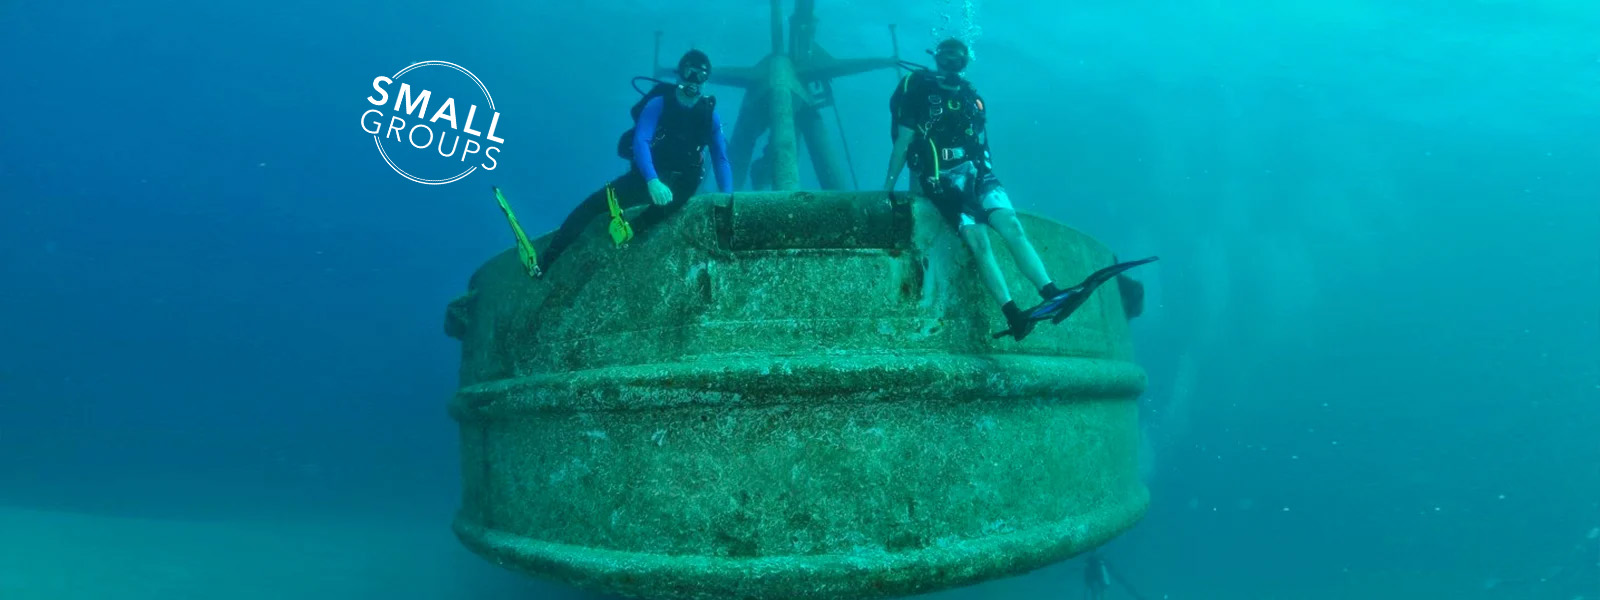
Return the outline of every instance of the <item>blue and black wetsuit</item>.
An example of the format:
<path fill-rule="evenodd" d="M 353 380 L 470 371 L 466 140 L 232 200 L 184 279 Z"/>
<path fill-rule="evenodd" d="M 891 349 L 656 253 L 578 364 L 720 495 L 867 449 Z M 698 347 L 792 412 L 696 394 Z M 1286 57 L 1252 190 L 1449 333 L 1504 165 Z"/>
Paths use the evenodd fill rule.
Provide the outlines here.
<path fill-rule="evenodd" d="M 709 148 L 719 190 L 724 193 L 732 193 L 732 170 L 727 155 L 721 120 L 710 100 L 702 99 L 693 107 L 684 107 L 676 99 L 658 96 L 647 103 L 640 114 L 633 136 L 633 166 L 647 180 L 659 177 L 657 166 L 662 164 L 673 178 L 685 173 L 693 176 L 697 186 L 703 176 L 702 161 L 702 148 Z M 704 123 L 703 113 L 709 116 L 709 129 Z M 671 184 L 673 182 L 663 176 L 662 181 Z"/>
<path fill-rule="evenodd" d="M 700 97 L 693 106 L 684 106 L 673 93 L 650 98 L 640 113 L 632 136 L 630 170 L 608 184 L 622 209 L 644 205 L 650 205 L 630 222 L 635 231 L 642 233 L 683 206 L 699 188 L 704 177 L 704 153 L 710 149 L 718 189 L 724 193 L 732 193 L 732 169 L 726 153 L 726 142 L 713 97 Z M 602 188 L 589 196 L 573 210 L 551 239 L 548 247 L 539 253 L 540 266 L 543 271 L 568 247 L 595 218 L 609 212 L 606 189 Z M 673 191 L 673 202 L 663 206 L 653 205 L 647 183 L 651 179 L 659 179 Z"/>

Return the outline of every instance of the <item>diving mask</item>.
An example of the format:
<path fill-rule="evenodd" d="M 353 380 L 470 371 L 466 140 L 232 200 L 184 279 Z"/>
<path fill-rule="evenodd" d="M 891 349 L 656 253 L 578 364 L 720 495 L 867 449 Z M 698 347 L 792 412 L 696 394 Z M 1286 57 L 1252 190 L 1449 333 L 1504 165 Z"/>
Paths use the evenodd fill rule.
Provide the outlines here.
<path fill-rule="evenodd" d="M 939 71 L 949 73 L 960 73 L 966 69 L 970 60 L 970 53 L 965 43 L 952 38 L 940 43 L 937 49 L 929 52 L 934 57 L 936 65 Z"/>
<path fill-rule="evenodd" d="M 679 74 L 681 82 L 678 87 L 686 94 L 690 96 L 698 96 L 701 92 L 702 85 L 708 81 L 709 77 L 709 69 L 700 67 L 687 67 L 680 70 Z"/>

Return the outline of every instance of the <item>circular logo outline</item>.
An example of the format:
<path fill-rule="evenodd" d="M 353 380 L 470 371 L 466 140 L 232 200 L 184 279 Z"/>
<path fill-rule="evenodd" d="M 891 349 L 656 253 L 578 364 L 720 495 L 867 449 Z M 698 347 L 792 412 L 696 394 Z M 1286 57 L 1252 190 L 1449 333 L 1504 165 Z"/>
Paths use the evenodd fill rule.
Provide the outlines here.
<path fill-rule="evenodd" d="M 393 170 L 409 180 L 427 185 L 442 185 L 457 181 L 471 174 L 477 169 L 477 165 L 473 165 L 463 172 L 447 179 L 437 180 L 425 180 L 412 175 L 399 168 L 389 157 L 383 147 L 381 139 L 378 134 L 374 134 L 373 138 L 380 155 Z M 419 67 L 428 66 L 443 66 L 455 69 L 471 78 L 477 85 L 484 95 L 491 110 L 495 109 L 493 99 L 486 87 L 477 76 L 463 67 L 447 61 L 423 61 L 411 65 L 397 72 L 391 79 L 397 81 L 406 73 Z"/>

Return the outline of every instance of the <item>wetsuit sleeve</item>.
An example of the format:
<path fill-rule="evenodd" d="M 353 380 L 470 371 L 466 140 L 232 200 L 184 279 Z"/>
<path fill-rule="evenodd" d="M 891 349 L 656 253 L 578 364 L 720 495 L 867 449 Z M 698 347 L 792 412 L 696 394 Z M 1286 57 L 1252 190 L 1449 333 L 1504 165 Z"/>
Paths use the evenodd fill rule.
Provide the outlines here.
<path fill-rule="evenodd" d="M 654 139 L 657 127 L 663 108 L 663 99 L 659 96 L 650 100 L 641 111 L 635 129 L 633 143 L 634 165 L 647 181 L 658 178 L 653 162 L 650 145 L 650 141 Z"/>
<path fill-rule="evenodd" d="M 731 164 L 727 155 L 726 139 L 723 133 L 723 126 L 719 115 L 713 111 L 711 122 L 711 138 L 710 149 L 716 178 L 719 190 L 723 193 L 732 193 L 733 189 Z"/>

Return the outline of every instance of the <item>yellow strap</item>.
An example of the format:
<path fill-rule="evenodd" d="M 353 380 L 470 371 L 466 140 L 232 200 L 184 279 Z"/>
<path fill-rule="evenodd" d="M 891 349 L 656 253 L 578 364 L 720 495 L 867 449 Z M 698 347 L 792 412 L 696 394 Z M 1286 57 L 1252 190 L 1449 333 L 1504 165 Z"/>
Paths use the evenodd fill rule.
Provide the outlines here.
<path fill-rule="evenodd" d="M 502 211 L 505 215 L 516 239 L 516 244 L 520 261 L 530 277 L 538 277 L 539 270 L 534 249 L 516 218 L 508 202 L 498 187 L 493 187 L 493 192 Z"/>

